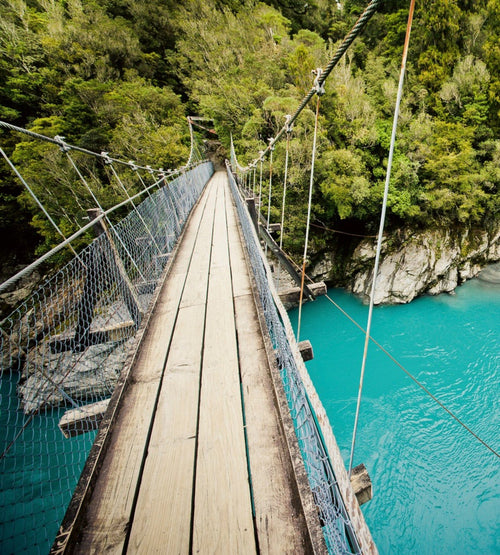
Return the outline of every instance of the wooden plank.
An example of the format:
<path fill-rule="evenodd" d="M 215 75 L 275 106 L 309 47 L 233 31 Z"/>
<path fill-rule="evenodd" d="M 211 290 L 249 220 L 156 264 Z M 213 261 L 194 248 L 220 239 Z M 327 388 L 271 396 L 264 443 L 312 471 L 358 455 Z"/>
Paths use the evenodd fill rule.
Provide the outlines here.
<path fill-rule="evenodd" d="M 125 393 L 117 420 L 114 425 L 111 442 L 103 462 L 97 484 L 86 511 L 86 523 L 81 540 L 75 549 L 75 553 L 122 553 L 126 538 L 138 480 L 143 462 L 154 404 L 181 296 L 190 263 L 195 241 L 199 233 L 202 214 L 210 208 L 210 188 L 207 189 L 192 217 L 191 223 L 179 248 L 172 271 L 178 279 L 170 277 L 160 295 L 149 326 L 132 372 L 132 382 Z"/>
<path fill-rule="evenodd" d="M 186 286 L 181 301 L 157 408 L 132 526 L 128 546 L 129 552 L 154 553 L 188 553 L 190 543 L 192 493 L 197 429 L 199 390 L 209 264 L 212 239 L 213 213 L 211 201 L 205 213 L 193 252 L 193 259 L 186 280 Z"/>
<path fill-rule="evenodd" d="M 242 247 L 236 210 L 229 187 L 229 183 L 227 181 L 226 190 L 226 207 L 228 235 L 229 243 L 233 293 L 235 298 L 241 295 L 247 295 L 252 293 L 250 282 L 248 276 L 248 271 L 244 252 Z"/>
<path fill-rule="evenodd" d="M 306 362 L 312 360 L 313 360 L 314 356 L 312 345 L 310 341 L 308 340 L 303 340 L 298 343 L 298 347 L 303 361 Z"/>
<path fill-rule="evenodd" d="M 243 426 L 243 420 L 232 294 L 230 277 L 224 196 L 223 192 L 218 198 L 210 272 L 203 359 L 198 448 L 194 505 L 193 538 L 192 550 L 196 553 L 256 553 Z"/>
<path fill-rule="evenodd" d="M 293 469 L 276 402 L 271 374 L 252 293 L 249 273 L 239 233 L 234 218 L 235 210 L 232 205 L 228 207 L 228 222 L 234 221 L 234 226 L 228 225 L 232 234 L 230 238 L 230 258 L 233 281 L 238 350 L 244 402 L 246 427 L 255 516 L 260 552 L 264 554 L 303 553 L 312 551 L 307 534 L 307 527 L 303 513 L 296 508 L 300 505 Z"/>
<path fill-rule="evenodd" d="M 169 356 L 149 447 L 127 550 L 132 553 L 189 553 L 190 540 L 192 493 L 199 396 L 199 379 L 205 310 L 204 305 L 186 307 L 180 310 L 172 347 Z"/>
<path fill-rule="evenodd" d="M 242 375 L 249 457 L 256 525 L 258 534 L 260 552 L 264 554 L 297 553 L 312 552 L 308 547 L 307 528 L 303 513 L 296 508 L 300 506 L 291 462 L 275 402 L 267 358 L 255 312 L 254 302 L 252 296 L 243 296 L 235 299 L 239 355 Z"/>
<path fill-rule="evenodd" d="M 133 336 L 137 330 L 135 323 L 132 321 L 127 321 L 93 330 L 88 332 L 86 344 L 91 345 L 99 344 L 112 341 L 119 341 Z M 57 353 L 74 349 L 75 344 L 74 335 L 65 333 L 52 336 L 49 341 L 49 345 L 52 353 Z"/>
<path fill-rule="evenodd" d="M 370 477 L 364 464 L 360 464 L 352 469 L 350 480 L 352 488 L 356 496 L 358 502 L 360 506 L 372 499 L 372 485 Z"/>
<path fill-rule="evenodd" d="M 83 434 L 97 429 L 107 409 L 109 403 L 109 399 L 101 401 L 66 411 L 60 419 L 58 426 L 65 437 L 68 438 Z"/>

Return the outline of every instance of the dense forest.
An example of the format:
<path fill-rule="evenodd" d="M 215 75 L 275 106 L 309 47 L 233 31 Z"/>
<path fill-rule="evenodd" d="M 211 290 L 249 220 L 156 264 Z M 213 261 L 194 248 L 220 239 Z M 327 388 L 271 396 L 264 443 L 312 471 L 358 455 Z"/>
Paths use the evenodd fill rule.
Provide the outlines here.
<path fill-rule="evenodd" d="M 0 0 L 0 119 L 50 136 L 63 135 L 69 143 L 158 167 L 173 168 L 186 162 L 190 148 L 186 115 L 210 117 L 226 150 L 232 133 L 240 164 L 253 160 L 285 122 L 285 115 L 293 112 L 313 82 L 312 70 L 325 65 L 368 2 L 364 0 L 327 1 L 274 0 L 266 2 L 223 0 L 144 0 Z M 500 0 L 417 0 L 389 202 L 388 229 L 442 226 L 489 227 L 499 219 L 500 147 Z M 386 0 L 331 75 L 322 99 L 313 211 L 313 253 L 329 247 L 338 236 L 319 227 L 369 235 L 377 228 L 409 1 Z M 90 205 L 75 176 L 58 170 L 54 149 L 1 129 L 1 145 L 42 198 L 52 216 L 67 233 L 79 223 L 68 216 L 85 217 L 81 207 Z M 3 162 L 0 167 L 0 208 L 1 258 L 11 268 L 58 242 L 42 215 Z M 296 123 L 291 141 L 288 208 L 285 247 L 293 253 L 302 248 L 315 107 L 310 106 Z M 284 142 L 277 144 L 273 179 L 278 183 L 283 176 Z M 278 220 L 279 188 L 274 196 L 273 217 Z"/>

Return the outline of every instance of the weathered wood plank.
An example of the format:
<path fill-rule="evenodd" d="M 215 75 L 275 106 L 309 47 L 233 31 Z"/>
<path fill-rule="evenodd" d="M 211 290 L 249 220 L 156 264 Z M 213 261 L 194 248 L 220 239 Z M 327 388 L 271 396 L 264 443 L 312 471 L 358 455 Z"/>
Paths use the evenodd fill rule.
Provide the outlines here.
<path fill-rule="evenodd" d="M 372 485 L 370 477 L 364 464 L 360 464 L 352 469 L 352 471 L 350 479 L 351 485 L 360 506 L 372 499 Z"/>
<path fill-rule="evenodd" d="M 308 340 L 303 340 L 298 343 L 298 347 L 303 361 L 306 362 L 312 360 L 313 360 L 314 356 L 312 345 L 310 341 Z"/>
<path fill-rule="evenodd" d="M 195 493 L 193 532 L 193 553 L 256 553 L 243 426 L 243 420 L 232 294 L 229 263 L 224 193 L 218 198 L 209 282 L 203 361 Z"/>
<path fill-rule="evenodd" d="M 189 553 L 192 493 L 199 396 L 199 380 L 205 311 L 204 305 L 186 307 L 180 310 L 166 369 L 145 465 L 127 551 L 133 553 Z"/>
<path fill-rule="evenodd" d="M 280 419 L 267 357 L 252 293 L 248 270 L 235 216 L 235 210 L 232 204 L 227 206 L 228 214 L 228 229 L 230 233 L 230 257 L 233 282 L 238 351 L 245 411 L 246 432 L 248 440 L 248 453 L 252 485 L 255 516 L 260 552 L 264 554 L 301 553 L 311 551 L 307 535 L 307 528 L 303 514 L 298 508 L 300 504 L 293 469 Z"/>
<path fill-rule="evenodd" d="M 211 198 L 202 220 L 182 298 L 179 304 L 179 310 L 156 411 L 143 474 L 128 545 L 128 550 L 133 553 L 185 553 L 189 551 L 190 537 L 193 477 L 195 458 L 201 361 L 205 320 L 205 308 L 212 237 L 214 203 Z"/>
<path fill-rule="evenodd" d="M 66 438 L 77 436 L 97 429 L 102 418 L 107 409 L 109 403 L 109 399 L 105 400 L 69 410 L 64 413 L 59 422 L 58 427 Z"/>
<path fill-rule="evenodd" d="M 252 292 L 248 275 L 248 271 L 239 233 L 239 229 L 237 221 L 237 215 L 236 211 L 229 188 L 226 191 L 226 208 L 228 236 L 230 253 L 232 285 L 233 289 L 233 295 L 235 298 L 241 295 L 248 295 Z"/>
<path fill-rule="evenodd" d="M 98 481 L 86 511 L 86 523 L 81 540 L 74 552 L 79 553 L 122 553 L 126 539 L 138 480 L 142 466 L 159 383 L 163 370 L 182 290 L 187 276 L 195 241 L 199 233 L 202 214 L 211 207 L 208 188 L 192 216 L 191 223 L 177 254 L 172 271 L 185 279 L 171 279 L 166 283 L 160 296 L 132 372 L 132 382 L 125 393 L 117 420 L 114 424 L 111 442 L 103 462 Z"/>

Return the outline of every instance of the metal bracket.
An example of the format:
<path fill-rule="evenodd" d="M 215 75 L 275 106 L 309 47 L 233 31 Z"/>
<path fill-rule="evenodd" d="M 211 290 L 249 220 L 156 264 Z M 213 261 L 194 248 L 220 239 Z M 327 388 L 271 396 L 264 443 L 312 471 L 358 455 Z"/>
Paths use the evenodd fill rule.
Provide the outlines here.
<path fill-rule="evenodd" d="M 318 96 L 322 96 L 325 92 L 324 85 L 319 83 L 321 76 L 323 72 L 322 68 L 316 68 L 318 69 L 312 71 L 312 73 L 316 76 L 314 80 L 313 89 L 314 87 L 315 92 Z"/>

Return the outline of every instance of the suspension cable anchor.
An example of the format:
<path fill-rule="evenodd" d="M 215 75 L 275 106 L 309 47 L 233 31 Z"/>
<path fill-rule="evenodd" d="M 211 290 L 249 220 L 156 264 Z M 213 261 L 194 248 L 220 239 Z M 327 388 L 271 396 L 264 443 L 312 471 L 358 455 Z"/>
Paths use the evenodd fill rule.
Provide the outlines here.
<path fill-rule="evenodd" d="M 320 86 L 320 80 L 323 73 L 323 69 L 321 68 L 317 68 L 316 70 L 312 70 L 312 73 L 316 76 L 314 80 L 313 89 L 314 87 L 315 92 L 318 96 L 322 96 L 325 92 L 324 84 L 323 82 Z"/>

